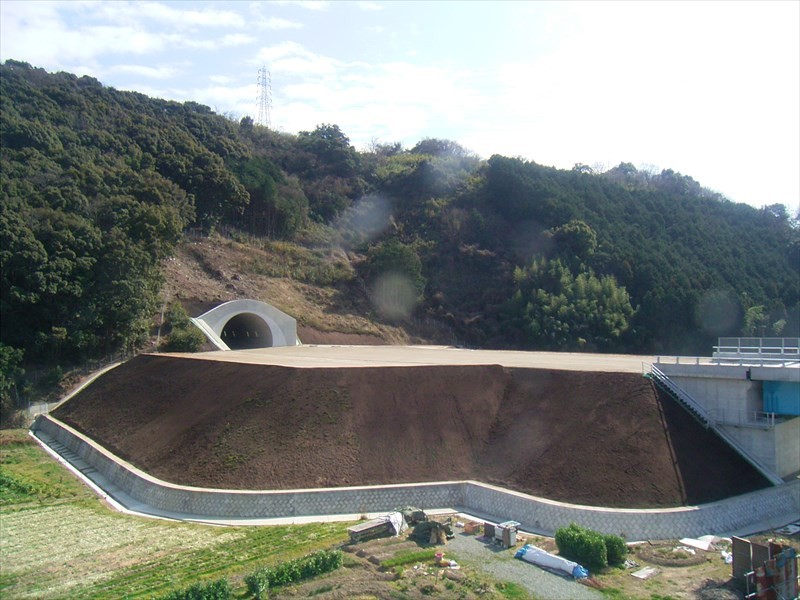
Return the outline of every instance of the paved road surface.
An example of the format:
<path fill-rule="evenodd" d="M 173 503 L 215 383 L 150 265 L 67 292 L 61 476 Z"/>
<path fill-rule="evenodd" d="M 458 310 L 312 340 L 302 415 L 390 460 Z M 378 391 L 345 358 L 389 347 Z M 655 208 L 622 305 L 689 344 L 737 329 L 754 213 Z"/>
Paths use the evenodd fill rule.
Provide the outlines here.
<path fill-rule="evenodd" d="M 289 347 L 281 347 L 234 351 L 219 351 L 190 354 L 179 353 L 174 355 L 186 358 L 306 368 L 328 368 L 439 365 L 482 365 L 497 364 L 508 367 L 587 371 L 644 373 L 656 361 L 656 357 L 646 356 L 576 353 L 471 350 L 440 346 L 338 346 L 304 345 Z"/>

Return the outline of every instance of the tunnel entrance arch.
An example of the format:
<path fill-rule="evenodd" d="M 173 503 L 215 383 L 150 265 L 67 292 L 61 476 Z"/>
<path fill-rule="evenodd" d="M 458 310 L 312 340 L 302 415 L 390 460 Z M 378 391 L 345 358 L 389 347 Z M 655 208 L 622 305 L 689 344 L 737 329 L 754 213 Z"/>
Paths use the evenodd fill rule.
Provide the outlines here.
<path fill-rule="evenodd" d="M 273 345 L 272 333 L 267 323 L 260 317 L 251 313 L 241 313 L 232 317 L 224 326 L 220 337 L 231 350 L 269 347 Z"/>
<path fill-rule="evenodd" d="M 191 320 L 199 328 L 216 347 L 222 350 L 236 350 L 297 345 L 299 341 L 296 334 L 296 320 L 272 306 L 256 300 L 235 300 L 220 305 L 198 317 Z"/>

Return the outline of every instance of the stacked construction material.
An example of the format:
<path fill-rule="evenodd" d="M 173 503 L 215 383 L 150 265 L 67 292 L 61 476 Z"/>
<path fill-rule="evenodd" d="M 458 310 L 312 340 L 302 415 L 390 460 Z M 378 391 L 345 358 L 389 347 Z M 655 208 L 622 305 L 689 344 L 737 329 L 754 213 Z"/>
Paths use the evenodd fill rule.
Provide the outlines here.
<path fill-rule="evenodd" d="M 589 576 L 589 571 L 577 563 L 567 560 L 561 557 L 549 553 L 537 547 L 530 545 L 525 545 L 516 552 L 515 557 L 525 561 L 547 569 L 551 569 L 563 572 L 573 576 L 577 579 L 585 578 Z"/>

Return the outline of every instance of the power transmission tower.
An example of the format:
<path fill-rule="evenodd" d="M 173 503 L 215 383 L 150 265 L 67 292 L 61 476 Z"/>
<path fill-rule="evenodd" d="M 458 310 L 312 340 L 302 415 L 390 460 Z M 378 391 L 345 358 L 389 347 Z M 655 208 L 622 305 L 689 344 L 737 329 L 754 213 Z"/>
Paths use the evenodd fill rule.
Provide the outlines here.
<path fill-rule="evenodd" d="M 267 127 L 271 127 L 272 93 L 271 88 L 271 76 L 265 65 L 258 72 L 258 115 L 257 124 Z"/>

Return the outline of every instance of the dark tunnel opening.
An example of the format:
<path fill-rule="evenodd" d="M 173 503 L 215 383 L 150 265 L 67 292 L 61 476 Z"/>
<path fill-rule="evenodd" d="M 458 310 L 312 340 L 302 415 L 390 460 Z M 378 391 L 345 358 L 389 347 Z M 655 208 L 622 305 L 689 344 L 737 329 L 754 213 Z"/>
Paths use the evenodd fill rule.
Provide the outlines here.
<path fill-rule="evenodd" d="M 221 337 L 228 347 L 233 350 L 272 347 L 273 341 L 271 330 L 265 321 L 260 317 L 254 314 L 246 313 L 242 313 L 231 318 L 225 325 L 222 332 Z"/>

